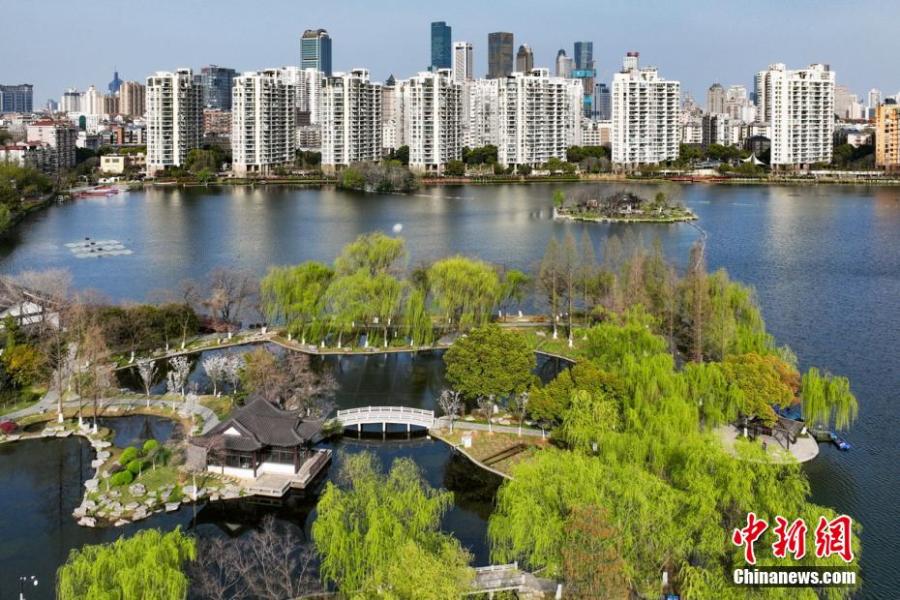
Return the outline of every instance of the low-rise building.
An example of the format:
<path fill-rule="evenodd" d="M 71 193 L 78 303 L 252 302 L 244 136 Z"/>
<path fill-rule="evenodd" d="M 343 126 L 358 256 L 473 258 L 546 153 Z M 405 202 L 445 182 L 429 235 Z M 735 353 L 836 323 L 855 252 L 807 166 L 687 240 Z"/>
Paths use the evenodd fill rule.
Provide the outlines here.
<path fill-rule="evenodd" d="M 53 161 L 52 170 L 56 171 L 69 169 L 75 166 L 76 162 L 75 150 L 79 132 L 77 128 L 66 122 L 45 119 L 32 123 L 26 127 L 26 139 L 29 141 L 45 143 L 52 148 L 52 157 Z"/>

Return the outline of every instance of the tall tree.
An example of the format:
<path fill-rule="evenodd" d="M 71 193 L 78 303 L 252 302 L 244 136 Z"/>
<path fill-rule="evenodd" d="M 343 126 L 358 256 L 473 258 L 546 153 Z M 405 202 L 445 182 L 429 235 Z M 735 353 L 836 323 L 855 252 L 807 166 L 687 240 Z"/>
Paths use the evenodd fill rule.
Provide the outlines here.
<path fill-rule="evenodd" d="M 593 300 L 596 294 L 597 286 L 598 267 L 593 245 L 588 228 L 584 228 L 579 243 L 577 278 L 584 315 L 584 325 L 589 327 L 593 306 Z"/>
<path fill-rule="evenodd" d="M 404 266 L 407 255 L 404 239 L 400 238 L 394 238 L 379 232 L 362 235 L 345 247 L 335 261 L 335 269 L 338 275 L 350 275 L 360 270 L 364 270 L 373 276 L 386 273 L 397 274 Z"/>
<path fill-rule="evenodd" d="M 434 304 L 451 329 L 462 331 L 485 324 L 490 318 L 492 310 L 500 300 L 502 292 L 500 280 L 495 270 L 488 264 L 482 261 L 461 256 L 456 256 L 439 260 L 429 268 L 428 277 Z"/>
<path fill-rule="evenodd" d="M 551 237 L 539 266 L 538 275 L 538 284 L 545 297 L 550 314 L 554 339 L 558 338 L 558 322 L 561 298 L 564 286 L 561 274 L 561 254 L 558 243 L 555 237 Z"/>
<path fill-rule="evenodd" d="M 623 561 L 619 542 L 620 534 L 609 522 L 607 511 L 596 505 L 574 506 L 566 521 L 564 529 L 565 540 L 562 552 L 562 571 L 567 597 L 579 600 L 617 600 L 629 596 L 625 561 Z"/>
<path fill-rule="evenodd" d="M 536 363 L 534 355 L 523 337 L 513 332 L 506 332 L 495 324 L 471 330 L 467 336 L 457 339 L 446 353 L 444 359 L 447 368 L 446 376 L 453 389 L 472 399 L 483 397 L 499 400 L 526 391 L 534 379 L 533 371 Z"/>
<path fill-rule="evenodd" d="M 263 310 L 268 319 L 275 322 L 282 321 L 287 325 L 289 331 L 298 336 L 303 344 L 310 332 L 310 324 L 319 317 L 322 310 L 325 294 L 334 274 L 330 268 L 319 262 L 309 261 L 296 266 L 280 267 L 272 267 L 261 282 L 261 294 Z"/>
<path fill-rule="evenodd" d="M 577 246 L 575 238 L 570 230 L 565 235 L 559 256 L 560 275 L 562 282 L 562 294 L 564 298 L 566 309 L 568 346 L 573 346 L 573 321 L 578 292 L 579 259 Z"/>

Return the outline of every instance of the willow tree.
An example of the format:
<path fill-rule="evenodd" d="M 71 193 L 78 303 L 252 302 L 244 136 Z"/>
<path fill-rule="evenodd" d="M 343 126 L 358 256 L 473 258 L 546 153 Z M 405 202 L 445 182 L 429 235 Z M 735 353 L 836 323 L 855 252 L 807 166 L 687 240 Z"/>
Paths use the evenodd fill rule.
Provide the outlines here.
<path fill-rule="evenodd" d="M 324 264 L 312 260 L 295 266 L 271 267 L 261 282 L 261 302 L 264 313 L 269 320 L 275 322 L 284 322 L 290 332 L 301 337 L 303 343 L 311 331 L 311 324 L 320 317 L 325 293 L 334 275 L 333 271 Z"/>
<path fill-rule="evenodd" d="M 419 289 L 413 289 L 408 295 L 405 303 L 403 321 L 412 346 L 430 346 L 434 340 L 434 328 L 431 316 L 427 309 L 426 298 L 426 293 Z"/>
<path fill-rule="evenodd" d="M 390 273 L 396 274 L 402 268 L 407 257 L 404 239 L 391 237 L 379 232 L 374 232 L 359 236 L 356 240 L 345 246 L 335 261 L 335 269 L 338 275 L 347 275 L 355 273 L 360 270 L 365 270 L 371 275 Z"/>
<path fill-rule="evenodd" d="M 554 437 L 571 448 L 587 452 L 596 451 L 600 446 L 603 439 L 608 432 L 618 430 L 620 423 L 620 408 L 615 399 L 606 397 L 601 393 L 592 393 L 587 390 L 577 390 L 572 393 L 570 404 L 562 414 L 562 424 L 554 433 Z"/>
<path fill-rule="evenodd" d="M 468 565 L 469 557 L 455 539 L 439 530 L 441 517 L 452 505 L 453 493 L 432 488 L 424 481 L 418 468 L 409 458 L 396 459 L 387 475 L 381 473 L 371 452 L 346 457 L 341 469 L 340 486 L 329 481 L 317 505 L 318 516 L 312 527 L 312 537 L 321 560 L 320 571 L 324 582 L 334 584 L 346 597 L 372 597 L 371 590 L 385 592 L 393 588 L 402 589 L 408 584 L 402 580 L 414 575 L 420 563 L 428 568 L 415 575 L 420 584 L 427 573 L 431 574 L 430 580 L 441 590 L 452 586 L 455 594 L 465 588 L 456 589 L 452 582 L 464 587 L 472 575 Z M 402 593 L 385 597 L 406 598 Z"/>
<path fill-rule="evenodd" d="M 845 377 L 835 376 L 828 373 L 822 374 L 817 368 L 811 368 L 802 376 L 801 393 L 803 414 L 808 423 L 814 426 L 827 427 L 833 422 L 836 429 L 841 430 L 846 429 L 856 419 L 858 412 L 858 401 L 850 389 L 849 380 Z"/>
<path fill-rule="evenodd" d="M 461 256 L 455 256 L 438 261 L 429 268 L 428 278 L 434 305 L 451 328 L 462 331 L 485 324 L 489 321 L 492 310 L 498 303 L 502 294 L 501 282 L 494 268 L 486 262 Z"/>
<path fill-rule="evenodd" d="M 187 562 L 196 558 L 195 540 L 178 529 L 164 534 L 158 530 L 143 530 L 128 538 L 123 537 L 111 544 L 89 545 L 71 551 L 67 561 L 57 572 L 56 593 L 59 600 L 80 600 L 86 598 L 140 598 L 144 600 L 174 600 L 186 598 L 190 582 L 184 571 Z"/>

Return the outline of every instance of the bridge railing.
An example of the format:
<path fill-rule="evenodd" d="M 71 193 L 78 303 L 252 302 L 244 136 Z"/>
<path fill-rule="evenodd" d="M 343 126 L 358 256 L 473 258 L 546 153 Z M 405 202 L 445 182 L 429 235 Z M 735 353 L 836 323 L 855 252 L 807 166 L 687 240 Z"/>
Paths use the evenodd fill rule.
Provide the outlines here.
<path fill-rule="evenodd" d="M 339 422 L 346 424 L 351 424 L 362 421 L 381 421 L 403 423 L 411 422 L 416 423 L 426 422 L 433 423 L 435 416 L 434 411 L 400 406 L 367 406 L 336 411 L 336 417 Z"/>

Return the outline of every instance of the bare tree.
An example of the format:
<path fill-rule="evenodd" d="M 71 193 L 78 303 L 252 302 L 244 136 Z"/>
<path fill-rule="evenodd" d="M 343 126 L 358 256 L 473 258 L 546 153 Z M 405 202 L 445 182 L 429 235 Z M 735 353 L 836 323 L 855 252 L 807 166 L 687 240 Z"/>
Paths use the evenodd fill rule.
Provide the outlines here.
<path fill-rule="evenodd" d="M 152 359 L 141 361 L 137 364 L 138 373 L 140 377 L 147 397 L 149 398 L 152 385 L 157 373 L 156 363 Z"/>
<path fill-rule="evenodd" d="M 264 348 L 259 348 L 245 355 L 246 364 L 244 370 L 246 390 L 252 398 L 260 398 L 279 405 L 287 410 L 295 410 L 314 418 L 323 418 L 328 415 L 333 407 L 330 397 L 337 388 L 337 384 L 330 372 L 320 372 L 312 368 L 308 354 L 289 352 L 279 357 Z"/>
<path fill-rule="evenodd" d="M 41 306 L 42 316 L 34 325 L 44 353 L 53 372 L 52 384 L 58 394 L 57 407 L 59 420 L 62 420 L 64 395 L 72 372 L 74 350 L 70 347 L 69 338 L 66 330 L 73 312 L 74 300 L 71 296 L 71 276 L 67 270 L 54 269 L 43 271 L 27 271 L 20 274 L 12 280 L 3 281 L 2 297 L 5 303 L 20 305 L 33 299 L 32 294 L 37 294 L 40 298 L 37 304 Z"/>
<path fill-rule="evenodd" d="M 462 406 L 462 399 L 461 394 L 462 393 L 445 388 L 442 392 L 438 400 L 439 405 L 444 413 L 450 418 L 450 431 L 453 432 L 455 418 L 459 413 Z"/>
<path fill-rule="evenodd" d="M 184 396 L 188 377 L 190 373 L 190 364 L 187 356 L 177 356 L 169 359 L 169 371 L 167 375 L 167 388 L 170 393 L 178 393 Z"/>
<path fill-rule="evenodd" d="M 240 381 L 240 375 L 244 362 L 240 354 L 230 354 L 225 364 L 225 371 L 224 375 L 226 380 L 232 385 L 232 394 L 237 392 Z"/>
<path fill-rule="evenodd" d="M 200 538 L 198 550 L 198 560 L 191 564 L 192 597 L 218 600 L 235 599 L 283 600 L 322 592 L 316 569 L 315 551 L 309 543 L 304 543 L 296 532 L 288 525 L 277 522 L 271 515 L 264 518 L 260 529 L 237 540 L 229 540 L 222 538 Z"/>
<path fill-rule="evenodd" d="M 202 364 L 204 370 L 212 383 L 212 391 L 213 395 L 217 395 L 218 391 L 218 383 L 225 379 L 229 361 L 229 355 L 223 354 L 216 354 L 203 359 Z"/>
<path fill-rule="evenodd" d="M 524 391 L 517 396 L 513 408 L 518 420 L 518 436 L 521 437 L 522 433 L 522 427 L 527 411 L 527 406 L 529 398 L 529 391 Z"/>
<path fill-rule="evenodd" d="M 245 305 L 251 302 L 254 295 L 258 290 L 258 282 L 252 274 L 243 270 L 217 268 L 210 274 L 209 295 L 203 303 L 213 314 L 216 318 L 226 323 L 231 323 L 239 319 Z"/>
<path fill-rule="evenodd" d="M 489 431 L 492 432 L 492 417 L 494 405 L 494 397 L 491 395 L 487 396 L 482 396 L 477 399 L 478 406 L 483 411 L 487 418 L 489 426 Z"/>

